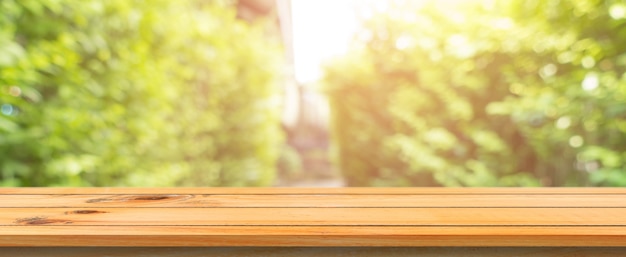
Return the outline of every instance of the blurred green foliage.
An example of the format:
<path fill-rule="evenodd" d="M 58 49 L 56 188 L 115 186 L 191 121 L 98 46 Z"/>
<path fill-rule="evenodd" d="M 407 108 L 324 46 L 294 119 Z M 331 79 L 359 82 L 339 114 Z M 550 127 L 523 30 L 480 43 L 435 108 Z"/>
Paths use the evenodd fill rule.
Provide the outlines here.
<path fill-rule="evenodd" d="M 376 13 L 364 21 L 364 27 L 349 54 L 330 63 L 326 70 L 325 86 L 331 102 L 333 131 L 337 161 L 349 186 L 626 186 L 626 2 L 617 0 L 590 0 L 570 1 L 548 0 L 514 0 L 510 1 L 460 1 L 453 5 L 445 1 L 438 2 L 394 1 L 385 13 Z"/>
<path fill-rule="evenodd" d="M 0 9 L 0 186 L 256 186 L 272 184 L 281 138 L 276 100 L 276 74 L 281 61 L 278 41 L 268 36 L 263 25 L 252 25 L 236 19 L 236 12 L 231 1 L 204 0 L 1 0 Z"/>

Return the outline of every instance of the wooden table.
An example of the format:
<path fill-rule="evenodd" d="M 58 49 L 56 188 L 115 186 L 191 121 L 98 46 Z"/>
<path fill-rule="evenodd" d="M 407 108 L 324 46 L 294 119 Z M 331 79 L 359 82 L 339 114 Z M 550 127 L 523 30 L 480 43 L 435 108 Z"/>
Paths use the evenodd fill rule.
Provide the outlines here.
<path fill-rule="evenodd" d="M 414 248 L 390 248 L 385 256 L 419 252 L 423 254 L 440 251 L 432 256 L 481 252 L 477 256 L 509 256 L 489 254 L 517 251 L 517 256 L 569 256 L 573 248 L 579 255 L 587 252 L 592 256 L 612 256 L 616 253 L 626 253 L 626 245 L 626 189 L 610 188 L 336 188 L 330 189 L 274 188 L 0 188 L 0 247 L 0 253 L 48 250 L 49 254 L 55 250 L 35 247 L 160 247 L 156 248 L 105 248 L 133 256 L 139 251 L 153 251 L 160 249 L 163 256 L 201 256 L 212 251 L 246 255 L 258 248 L 214 248 L 219 247 L 418 247 Z M 259 248 L 265 251 L 286 253 L 308 249 L 315 252 L 334 251 L 330 248 Z M 335 251 L 364 251 L 372 255 L 384 248 L 335 248 Z M 86 248 L 63 248 L 62 256 L 69 256 Z M 552 255 L 537 255 L 540 251 Z M 553 248 L 525 248 L 540 246 Z M 480 247 L 476 248 L 452 248 L 448 247 Z M 302 251 L 296 256 L 307 256 Z M 329 252 L 320 255 L 333 256 Z"/>

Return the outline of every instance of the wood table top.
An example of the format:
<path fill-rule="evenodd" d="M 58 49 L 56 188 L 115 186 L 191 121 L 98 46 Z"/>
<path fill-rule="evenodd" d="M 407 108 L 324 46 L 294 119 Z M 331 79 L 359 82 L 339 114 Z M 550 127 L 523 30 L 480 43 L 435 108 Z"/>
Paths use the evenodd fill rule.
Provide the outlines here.
<path fill-rule="evenodd" d="M 626 246 L 626 188 L 0 188 L 0 246 L 492 246 Z"/>

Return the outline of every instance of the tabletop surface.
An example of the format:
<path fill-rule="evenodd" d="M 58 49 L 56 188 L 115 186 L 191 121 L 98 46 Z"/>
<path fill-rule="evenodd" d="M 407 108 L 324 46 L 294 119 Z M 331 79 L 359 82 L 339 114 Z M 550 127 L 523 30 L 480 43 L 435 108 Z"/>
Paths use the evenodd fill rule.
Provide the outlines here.
<path fill-rule="evenodd" d="M 0 188 L 0 246 L 446 246 L 626 246 L 626 188 L 284 188 Z"/>

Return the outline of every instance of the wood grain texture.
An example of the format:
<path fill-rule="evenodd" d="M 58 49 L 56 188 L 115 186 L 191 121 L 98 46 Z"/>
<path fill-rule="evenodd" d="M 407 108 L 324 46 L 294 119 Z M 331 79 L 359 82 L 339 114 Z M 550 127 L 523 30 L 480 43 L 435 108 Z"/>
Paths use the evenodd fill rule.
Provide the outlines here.
<path fill-rule="evenodd" d="M 195 188 L 191 187 L 175 188 L 146 188 L 98 187 L 69 188 L 59 187 L 34 187 L 30 188 L 0 188 L 0 194 L 47 194 L 54 195 L 73 194 L 77 195 L 84 194 L 191 194 L 227 194 L 250 195 L 277 195 L 320 194 L 339 195 L 343 194 L 354 195 L 384 195 L 407 194 L 451 194 L 455 195 L 462 194 L 490 194 L 494 195 L 535 194 L 619 194 L 626 195 L 626 190 L 622 188 L 593 188 L 595 187 L 581 188 L 564 187 L 560 188 L 496 188 L 444 188 L 440 187 L 422 188 L 379 188 L 365 187 L 335 188 L 243 188 L 232 187 L 212 188 Z"/>
<path fill-rule="evenodd" d="M 0 207 L 55 207 L 59 208 L 126 207 L 132 204 L 133 208 L 150 207 L 173 208 L 200 208 L 204 207 L 217 208 L 238 208 L 242 207 L 253 208 L 292 208 L 299 207 L 304 208 L 311 207 L 346 208 L 365 207 L 370 208 L 377 207 L 418 208 L 441 207 L 467 207 L 471 208 L 488 207 L 500 208 L 561 207 L 571 207 L 575 208 L 590 207 L 626 208 L 625 195 L 614 194 L 592 195 L 581 194 L 577 195 L 526 194 L 504 195 L 465 194 L 457 195 L 426 194 L 400 195 L 357 195 L 299 194 L 295 195 L 287 194 L 273 195 L 199 194 L 123 195 L 116 194 L 100 195 L 95 194 L 77 195 L 21 194 L 5 194 L 0 196 Z"/>
<path fill-rule="evenodd" d="M 60 226 L 77 226 L 81 225 L 102 226 L 174 226 L 178 225 L 191 226 L 620 226 L 626 229 L 626 208 L 453 208 L 395 208 L 391 210 L 387 208 L 94 208 L 86 209 L 64 208 L 13 208 L 0 214 L 0 226 L 26 226 L 37 225 Z"/>
<path fill-rule="evenodd" d="M 509 188 L 344 188 L 340 189 L 236 188 L 128 189 L 118 188 L 1 188 L 0 193 L 0 246 L 388 246 L 626 246 L 626 189 L 612 188 Z"/>
<path fill-rule="evenodd" d="M 423 247 L 417 248 L 395 247 L 384 248 L 378 247 L 291 247 L 215 247 L 211 248 L 193 247 L 157 247 L 153 248 L 139 247 L 109 247 L 105 248 L 97 247 L 62 247 L 56 248 L 38 247 L 36 248 L 3 248 L 0 252 L 0 257 L 36 257 L 40 256 L 53 257 L 150 257 L 154 256 L 167 257 L 184 257 L 217 256 L 240 257 L 258 256 L 265 257 L 354 257 L 358 256 L 379 257 L 429 257 L 452 256 L 479 257 L 582 257 L 609 257 L 624 256 L 626 248 L 560 248 L 546 247 L 512 248 L 485 247 L 477 248 L 460 247 L 444 248 Z"/>

